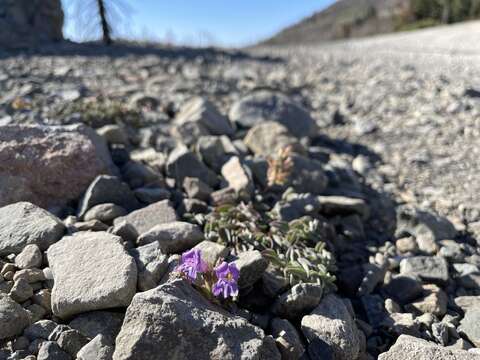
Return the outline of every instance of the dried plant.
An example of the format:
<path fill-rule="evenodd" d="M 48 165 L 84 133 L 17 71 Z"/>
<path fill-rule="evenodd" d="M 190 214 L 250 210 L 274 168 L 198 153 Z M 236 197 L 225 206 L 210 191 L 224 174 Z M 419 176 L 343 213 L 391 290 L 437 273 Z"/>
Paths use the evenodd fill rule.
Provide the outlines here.
<path fill-rule="evenodd" d="M 284 186 L 287 182 L 293 168 L 293 163 L 291 158 L 292 150 L 292 146 L 286 146 L 286 147 L 279 149 L 277 156 L 267 160 L 268 162 L 267 178 L 269 187 L 278 186 Z"/>

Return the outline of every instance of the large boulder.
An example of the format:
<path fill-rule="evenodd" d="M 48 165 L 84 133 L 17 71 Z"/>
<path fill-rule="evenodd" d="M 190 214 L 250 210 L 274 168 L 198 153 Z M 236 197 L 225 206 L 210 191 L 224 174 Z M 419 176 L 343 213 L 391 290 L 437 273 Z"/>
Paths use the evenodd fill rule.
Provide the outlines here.
<path fill-rule="evenodd" d="M 70 200 L 77 200 L 96 176 L 115 172 L 115 168 L 112 162 L 109 151 L 105 142 L 93 129 L 81 125 L 67 126 L 13 125 L 0 126 L 0 206 L 20 201 L 28 201 L 45 208 L 60 205 L 64 205 Z"/>
<path fill-rule="evenodd" d="M 62 40 L 63 36 L 62 31 L 64 19 L 64 14 L 62 9 L 61 0 L 5 0 L 0 2 L 0 47 L 15 48 L 22 48 L 35 46 L 45 42 Z"/>
<path fill-rule="evenodd" d="M 262 330 L 248 323 L 245 319 L 233 316 L 218 306 L 214 305 L 183 280 L 176 280 L 171 283 L 167 283 L 149 291 L 137 294 L 128 308 L 122 328 L 117 338 L 113 360 L 137 359 L 148 360 L 158 359 L 160 353 L 162 358 L 169 359 L 194 359 L 198 360 L 209 359 L 280 359 L 280 355 L 271 336 L 267 338 Z"/>
<path fill-rule="evenodd" d="M 440 360 L 480 360 L 480 355 L 470 352 L 462 350 L 450 349 L 446 348 L 434 343 L 422 339 L 407 335 L 401 335 L 397 340 L 395 344 L 391 347 L 389 351 L 379 355 L 379 360 L 396 360 L 400 359 L 405 360 L 433 360 L 431 359 Z"/>
<path fill-rule="evenodd" d="M 13 253 L 20 253 L 27 245 L 34 244 L 38 246 L 41 250 L 45 250 L 51 245 L 61 239 L 65 230 L 63 223 L 58 218 L 46 211 L 28 202 L 19 202 L 14 204 L 8 205 L 0 208 L 0 255 L 7 255 Z"/>
<path fill-rule="evenodd" d="M 52 293 L 52 310 L 55 315 L 62 318 L 67 318 L 73 315 L 89 311 L 128 306 L 136 290 L 137 278 L 137 269 L 134 259 L 125 250 L 120 237 L 104 232 L 81 232 L 64 238 L 49 248 L 48 253 L 48 259 L 54 278 L 54 287 Z"/>
<path fill-rule="evenodd" d="M 294 135 L 298 137 L 311 136 L 315 135 L 316 126 L 315 122 L 307 111 L 284 95 L 283 94 L 262 90 L 248 95 L 234 103 L 231 108 L 229 114 L 230 120 L 238 124 L 243 127 L 249 128 L 265 121 L 273 121 L 278 122 L 283 125 Z"/>

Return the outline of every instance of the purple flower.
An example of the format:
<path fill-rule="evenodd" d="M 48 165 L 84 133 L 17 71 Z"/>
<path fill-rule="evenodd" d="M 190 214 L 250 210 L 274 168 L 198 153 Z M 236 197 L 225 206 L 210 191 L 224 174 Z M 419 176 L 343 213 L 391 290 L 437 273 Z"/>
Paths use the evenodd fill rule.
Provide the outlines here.
<path fill-rule="evenodd" d="M 223 262 L 215 268 L 215 272 L 217 277 L 217 281 L 214 285 L 212 291 L 215 296 L 223 295 L 223 298 L 234 297 L 238 296 L 238 290 L 237 281 L 239 277 L 239 271 L 234 263 Z"/>
<path fill-rule="evenodd" d="M 177 266 L 176 270 L 186 276 L 187 280 L 193 281 L 197 279 L 197 274 L 207 271 L 208 266 L 201 258 L 201 251 L 197 249 L 192 249 L 182 254 L 181 260 L 179 265 Z"/>

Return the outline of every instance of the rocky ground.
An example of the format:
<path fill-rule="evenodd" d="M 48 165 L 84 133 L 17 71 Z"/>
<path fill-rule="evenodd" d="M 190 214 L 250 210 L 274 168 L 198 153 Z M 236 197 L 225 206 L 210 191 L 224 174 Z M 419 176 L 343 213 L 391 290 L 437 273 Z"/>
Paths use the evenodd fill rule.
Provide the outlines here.
<path fill-rule="evenodd" d="M 0 359 L 346 359 L 480 359 L 480 271 L 478 190 L 476 160 L 480 88 L 476 87 L 478 51 L 465 52 L 460 46 L 423 52 L 411 36 L 388 37 L 306 49 L 254 49 L 248 52 L 121 46 L 108 51 L 99 47 L 66 45 L 44 49 L 42 54 L 1 53 L 0 79 Z M 224 278 L 240 290 L 237 297 L 214 295 L 208 274 L 224 260 L 230 265 L 230 274 Z M 201 275 L 183 272 L 194 254 L 200 254 L 205 264 L 196 268 Z M 454 39 L 460 28 L 436 30 L 446 39 Z M 417 39 L 436 37 L 429 30 L 415 35 Z"/>

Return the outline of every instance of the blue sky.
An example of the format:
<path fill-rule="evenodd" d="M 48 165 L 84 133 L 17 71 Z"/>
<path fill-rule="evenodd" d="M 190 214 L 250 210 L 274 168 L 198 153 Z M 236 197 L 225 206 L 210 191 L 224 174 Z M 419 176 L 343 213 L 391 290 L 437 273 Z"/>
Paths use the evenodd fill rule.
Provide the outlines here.
<path fill-rule="evenodd" d="M 271 35 L 286 26 L 294 23 L 334 2 L 334 0 L 122 0 L 128 7 L 129 20 L 118 32 L 124 37 L 163 41 L 168 40 L 183 44 L 206 45 L 240 46 L 255 42 Z M 71 39 L 79 41 L 89 39 L 96 36 L 91 28 L 85 26 L 84 21 L 79 21 L 73 15 L 75 8 L 79 4 L 84 4 L 92 0 L 62 0 L 66 11 L 65 36 Z M 89 14 L 86 9 L 81 9 L 88 22 L 93 20 L 93 15 Z"/>

